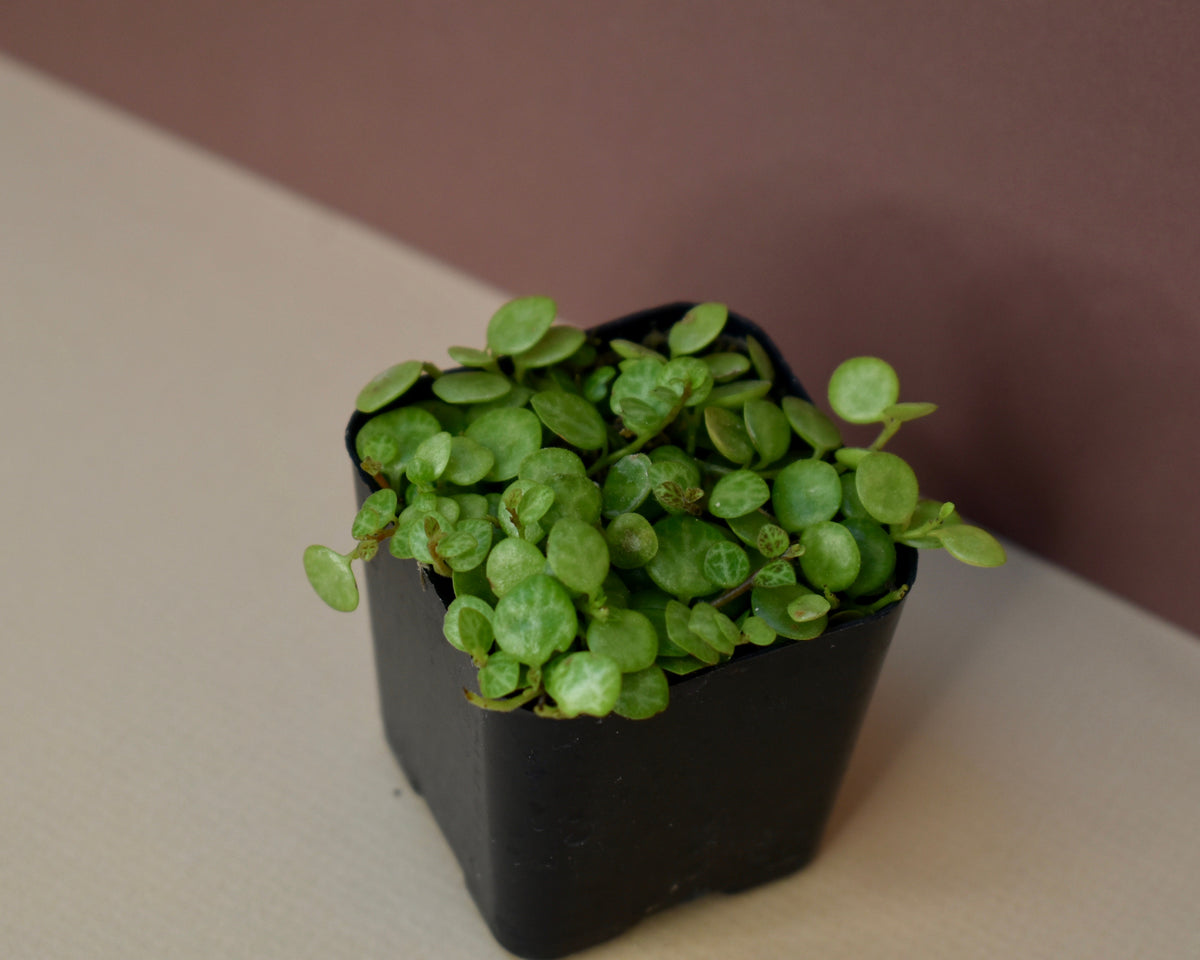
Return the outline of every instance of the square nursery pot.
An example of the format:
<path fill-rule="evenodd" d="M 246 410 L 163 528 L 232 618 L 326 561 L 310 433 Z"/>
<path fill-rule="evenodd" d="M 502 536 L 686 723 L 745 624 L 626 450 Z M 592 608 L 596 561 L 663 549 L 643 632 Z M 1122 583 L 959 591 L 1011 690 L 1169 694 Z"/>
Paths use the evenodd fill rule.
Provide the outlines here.
<path fill-rule="evenodd" d="M 412 787 L 423 795 L 460 864 L 468 889 L 498 942 L 522 958 L 556 958 L 616 936 L 649 914 L 709 892 L 735 892 L 793 872 L 813 858 L 834 801 L 904 601 L 832 629 L 816 639 L 767 648 L 741 647 L 731 662 L 672 680 L 668 710 L 648 720 L 632 721 L 616 716 L 550 721 L 525 710 L 499 714 L 469 705 L 461 691 L 476 684 L 471 660 L 444 640 L 441 623 L 454 594 L 449 580 L 382 552 L 365 566 L 384 727 L 388 742 Z M 609 338 L 639 339 L 652 328 L 667 329 L 692 305 L 681 302 L 611 322 L 590 332 Z M 731 313 L 725 334 L 756 336 L 795 395 L 807 396 L 776 348 L 757 326 Z M 916 551 L 899 547 L 897 580 L 911 584 L 916 574 Z M 356 413 L 346 433 L 354 463 L 354 438 L 368 416 Z M 355 467 L 359 502 L 377 488 Z"/>

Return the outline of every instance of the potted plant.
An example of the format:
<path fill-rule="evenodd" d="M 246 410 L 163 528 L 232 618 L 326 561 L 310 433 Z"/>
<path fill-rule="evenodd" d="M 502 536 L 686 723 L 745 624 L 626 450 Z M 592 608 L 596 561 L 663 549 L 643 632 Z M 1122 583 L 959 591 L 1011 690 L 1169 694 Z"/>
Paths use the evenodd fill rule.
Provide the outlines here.
<path fill-rule="evenodd" d="M 315 591 L 334 609 L 353 610 L 360 599 L 352 562 L 365 560 L 386 735 L 409 780 L 425 797 L 463 868 L 467 885 L 498 941 L 522 957 L 557 957 L 614 936 L 653 911 L 712 890 L 738 890 L 800 868 L 814 853 L 916 567 L 916 548 L 943 548 L 967 564 L 1003 564 L 1003 547 L 983 529 L 963 523 L 952 503 L 921 499 L 913 469 L 885 446 L 902 424 L 934 412 L 934 404 L 901 402 L 896 372 L 882 359 L 858 356 L 837 367 L 829 381 L 828 404 L 845 422 L 879 425 L 869 446 L 846 446 L 836 422 L 814 404 L 760 328 L 715 303 L 667 305 L 584 331 L 559 323 L 550 299 L 530 296 L 502 306 L 487 325 L 487 349 L 451 347 L 452 372 L 415 359 L 391 367 L 363 387 L 346 434 L 360 500 L 349 553 L 314 544 L 305 551 L 304 566 Z"/>

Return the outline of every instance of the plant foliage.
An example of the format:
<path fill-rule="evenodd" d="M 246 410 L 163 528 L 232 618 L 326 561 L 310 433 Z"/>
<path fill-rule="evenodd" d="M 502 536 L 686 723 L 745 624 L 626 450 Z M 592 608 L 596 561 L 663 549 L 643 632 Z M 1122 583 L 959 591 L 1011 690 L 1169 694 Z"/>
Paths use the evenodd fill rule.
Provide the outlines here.
<path fill-rule="evenodd" d="M 380 487 L 362 505 L 350 528 L 357 545 L 346 554 L 315 544 L 304 552 L 305 573 L 319 596 L 340 612 L 356 609 L 359 596 L 351 561 L 371 559 L 383 545 L 396 558 L 414 560 L 453 580 L 456 598 L 445 614 L 444 637 L 477 665 L 479 693 L 466 694 L 479 707 L 508 711 L 528 704 L 545 717 L 617 714 L 638 720 L 660 713 L 669 703 L 668 674 L 683 675 L 730 660 L 744 643 L 758 647 L 819 636 L 831 622 L 871 614 L 902 598 L 907 587 L 895 583 L 896 545 L 944 549 L 967 565 L 997 566 L 1006 560 L 1002 546 L 983 529 L 963 523 L 953 505 L 921 498 L 912 467 L 884 447 L 903 423 L 933 413 L 934 404 L 899 402 L 899 380 L 891 365 L 874 356 L 847 359 L 831 375 L 827 397 L 831 411 L 847 423 L 880 425 L 869 447 L 844 447 L 837 422 L 807 399 L 788 394 L 761 343 L 727 335 L 725 305 L 700 303 L 670 328 L 640 341 L 600 342 L 556 320 L 556 305 L 546 297 L 528 297 L 505 304 L 487 325 L 486 350 L 454 346 L 449 355 L 464 368 L 444 373 L 425 361 L 405 361 L 379 374 L 359 392 L 358 410 L 373 414 L 355 438 L 362 468 Z"/>

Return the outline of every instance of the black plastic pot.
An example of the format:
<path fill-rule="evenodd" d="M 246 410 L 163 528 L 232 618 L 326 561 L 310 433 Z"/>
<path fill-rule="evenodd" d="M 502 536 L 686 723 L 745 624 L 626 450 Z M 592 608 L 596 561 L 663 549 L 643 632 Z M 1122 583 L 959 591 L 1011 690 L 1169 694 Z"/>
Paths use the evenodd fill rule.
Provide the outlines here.
<path fill-rule="evenodd" d="M 831 630 L 815 640 L 762 649 L 741 649 L 732 662 L 674 681 L 668 711 L 644 722 L 616 717 L 548 721 L 524 710 L 504 714 L 475 709 L 460 692 L 475 685 L 472 662 L 442 637 L 442 619 L 453 594 L 449 581 L 383 552 L 365 568 L 386 737 L 412 787 L 424 796 L 462 868 L 465 882 L 496 939 L 519 957 L 559 957 L 616 936 L 652 912 L 713 891 L 733 892 L 785 875 L 805 865 L 816 851 L 903 604 Z M 636 340 L 651 327 L 668 328 L 691 304 L 674 304 L 604 325 L 593 332 Z M 772 353 L 780 378 L 789 378 L 792 393 L 804 393 L 764 333 L 745 319 L 731 315 L 728 334 L 752 334 Z M 916 573 L 915 551 L 901 547 L 899 577 L 911 585 Z M 353 438 L 366 418 L 356 414 L 346 435 L 353 459 Z M 359 501 L 373 490 L 364 474 L 356 469 Z"/>

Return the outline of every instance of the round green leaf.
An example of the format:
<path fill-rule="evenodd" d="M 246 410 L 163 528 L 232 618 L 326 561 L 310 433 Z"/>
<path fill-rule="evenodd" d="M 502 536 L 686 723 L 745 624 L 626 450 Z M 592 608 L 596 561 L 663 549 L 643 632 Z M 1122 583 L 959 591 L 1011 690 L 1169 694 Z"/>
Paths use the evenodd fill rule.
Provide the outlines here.
<path fill-rule="evenodd" d="M 443 474 L 449 462 L 452 446 L 452 438 L 448 432 L 441 431 L 421 443 L 416 452 L 414 459 L 423 460 L 430 464 L 432 472 L 432 479 L 437 479 Z"/>
<path fill-rule="evenodd" d="M 467 427 L 466 435 L 489 449 L 495 458 L 494 464 L 485 479 L 495 481 L 509 480 L 517 476 L 521 464 L 528 456 L 541 448 L 542 436 L 542 423 L 533 410 L 506 407 L 490 410 Z"/>
<path fill-rule="evenodd" d="M 441 477 L 455 485 L 468 486 L 482 481 L 491 471 L 495 463 L 495 456 L 487 447 L 468 436 L 457 436 L 452 438 L 448 460 Z"/>
<path fill-rule="evenodd" d="M 453 404 L 467 404 L 480 403 L 495 400 L 509 393 L 512 388 L 512 382 L 502 374 L 485 371 L 465 371 L 445 374 L 434 381 L 432 387 L 434 393 L 445 402 Z"/>
<path fill-rule="evenodd" d="M 896 561 L 895 545 L 891 537 L 880 525 L 869 519 L 847 517 L 841 522 L 852 534 L 858 547 L 860 556 L 860 567 L 858 575 L 852 584 L 845 589 L 850 597 L 868 596 L 881 591 L 888 583 L 895 569 Z"/>
<path fill-rule="evenodd" d="M 481 566 L 488 556 L 492 543 L 494 527 L 488 520 L 480 518 L 470 518 L 460 521 L 457 531 L 451 537 L 470 537 L 471 543 L 460 550 L 455 550 L 453 557 L 446 554 L 446 540 L 439 544 L 439 551 L 453 572 L 465 572 Z"/>
<path fill-rule="evenodd" d="M 695 518 L 683 515 L 674 515 L 659 521 L 654 527 L 659 546 L 657 552 L 646 568 L 651 578 L 660 589 L 679 598 L 687 600 L 714 592 L 718 587 L 704 573 L 704 559 L 708 549 L 725 538 L 716 527 Z"/>
<path fill-rule="evenodd" d="M 844 590 L 854 582 L 860 571 L 861 559 L 856 540 L 851 532 L 843 525 L 831 520 L 827 520 L 805 528 L 801 535 L 801 542 L 805 549 L 799 560 L 803 573 L 810 584 L 819 589 L 835 592 Z"/>
<path fill-rule="evenodd" d="M 520 681 L 521 664 L 514 658 L 503 651 L 497 651 L 489 657 L 486 664 L 479 669 L 478 676 L 479 689 L 482 696 L 489 699 L 497 699 L 508 695 L 515 691 Z"/>
<path fill-rule="evenodd" d="M 755 449 L 742 418 L 730 411 L 720 407 L 710 406 L 704 409 L 705 426 L 712 443 L 720 453 L 733 463 L 742 464 L 749 463 L 754 457 Z"/>
<path fill-rule="evenodd" d="M 620 373 L 614 381 L 609 396 L 610 408 L 615 415 L 622 417 L 635 432 L 640 432 L 638 426 L 629 422 L 631 417 L 640 424 L 643 419 L 651 421 L 662 420 L 670 411 L 674 402 L 655 393 L 663 365 L 660 361 L 648 358 L 622 361 Z M 642 410 L 639 404 L 649 408 L 649 412 Z"/>
<path fill-rule="evenodd" d="M 607 657 L 588 651 L 578 651 L 554 661 L 546 671 L 545 687 L 563 715 L 569 718 L 584 714 L 601 717 L 611 713 L 618 701 L 622 684 L 622 676 L 617 664 Z"/>
<path fill-rule="evenodd" d="M 755 541 L 756 549 L 765 557 L 772 558 L 781 557 L 790 545 L 790 539 L 787 532 L 775 524 L 767 523 L 759 528 Z"/>
<path fill-rule="evenodd" d="M 838 448 L 842 443 L 841 432 L 833 421 L 811 403 L 796 397 L 788 396 L 781 401 L 782 409 L 791 427 L 797 435 L 816 451 L 821 452 Z"/>
<path fill-rule="evenodd" d="M 748 578 L 750 571 L 750 564 L 748 556 L 744 550 L 731 541 L 723 541 L 710 546 L 704 555 L 703 569 L 705 576 L 717 586 L 724 589 L 736 587 Z"/>
<path fill-rule="evenodd" d="M 535 296 L 512 300 L 504 305 L 492 317 L 487 328 L 487 345 L 495 356 L 519 354 L 536 346 L 552 325 L 557 313 L 557 306 L 551 298 Z"/>
<path fill-rule="evenodd" d="M 610 609 L 607 619 L 594 619 L 588 627 L 586 637 L 588 648 L 594 652 L 610 658 L 617 664 L 622 673 L 630 673 L 643 670 L 653 665 L 658 655 L 658 637 L 653 623 L 644 615 L 634 610 L 624 609 Z"/>
<path fill-rule="evenodd" d="M 610 565 L 609 551 L 604 535 L 594 527 L 582 521 L 570 517 L 556 521 L 549 534 L 546 554 L 550 569 L 562 584 L 574 591 L 590 595 L 596 594 L 608 573 Z"/>
<path fill-rule="evenodd" d="M 638 453 L 624 456 L 610 467 L 604 481 L 602 493 L 602 507 L 605 517 L 615 517 L 638 509 L 646 499 L 651 489 L 650 473 L 651 461 L 647 455 Z"/>
<path fill-rule="evenodd" d="M 367 497 L 353 522 L 351 534 L 355 539 L 362 539 L 373 536 L 381 531 L 395 518 L 398 502 L 396 492 L 391 489 L 382 489 Z"/>
<path fill-rule="evenodd" d="M 543 519 L 543 524 L 550 528 L 559 520 L 565 518 L 574 518 L 592 526 L 599 525 L 601 513 L 601 491 L 597 484 L 585 476 L 563 475 L 548 479 L 547 484 L 555 493 L 554 503 Z"/>
<path fill-rule="evenodd" d="M 748 400 L 744 405 L 743 412 L 746 428 L 751 440 L 761 459 L 761 465 L 773 463 L 787 453 L 791 443 L 792 431 L 788 420 L 779 406 L 767 399 Z"/>
<path fill-rule="evenodd" d="M 883 523 L 902 523 L 912 514 L 918 503 L 918 481 L 911 467 L 900 457 L 887 452 L 877 451 L 864 456 L 857 466 L 855 481 L 856 490 L 865 509 L 877 520 Z"/>
<path fill-rule="evenodd" d="M 605 536 L 612 565 L 620 569 L 632 569 L 644 566 L 657 554 L 658 542 L 654 529 L 645 517 L 636 513 L 623 513 L 614 518 L 605 532 Z"/>
<path fill-rule="evenodd" d="M 829 381 L 828 396 L 831 407 L 842 419 L 852 423 L 864 423 L 877 422 L 883 418 L 885 410 L 897 402 L 899 391 L 899 381 L 895 370 L 885 361 L 879 358 L 866 356 L 848 359 L 836 368 Z"/>
<path fill-rule="evenodd" d="M 325 546 L 311 545 L 305 549 L 303 560 L 306 576 L 319 597 L 335 610 L 349 612 L 356 609 L 359 599 L 357 584 L 348 558 Z"/>
<path fill-rule="evenodd" d="M 831 464 L 818 460 L 800 460 L 788 465 L 775 477 L 772 494 L 772 507 L 779 524 L 786 531 L 795 532 L 833 517 L 840 506 L 842 495 L 841 483 L 836 470 Z"/>
<path fill-rule="evenodd" d="M 622 676 L 621 692 L 613 711 L 626 719 L 638 720 L 647 719 L 665 710 L 669 701 L 669 686 L 664 671 L 655 665 L 644 670 Z"/>
<path fill-rule="evenodd" d="M 757 570 L 754 575 L 754 581 L 757 586 L 771 587 L 796 584 L 796 575 L 794 566 L 790 560 L 783 558 L 779 558 L 770 561 Z"/>
<path fill-rule="evenodd" d="M 458 650 L 470 653 L 472 640 L 478 645 L 478 636 L 470 631 L 479 629 L 477 621 L 472 629 L 470 619 L 467 624 L 468 630 L 463 630 L 462 612 L 469 610 L 481 617 L 487 622 L 488 647 L 490 647 L 492 635 L 491 624 L 494 615 L 493 608 L 480 597 L 468 595 L 460 595 L 455 598 L 447 608 L 443 623 L 443 633 L 448 642 Z"/>
<path fill-rule="evenodd" d="M 359 431 L 355 439 L 356 453 L 360 460 L 370 457 L 383 463 L 384 472 L 393 486 L 397 486 L 401 476 L 422 442 L 443 429 L 434 415 L 418 407 L 406 406 L 372 417 Z"/>
<path fill-rule="evenodd" d="M 768 646 L 775 642 L 777 634 L 764 620 L 755 616 L 748 616 L 741 623 L 742 634 L 748 642 L 758 646 Z"/>
<path fill-rule="evenodd" d="M 581 458 L 575 452 L 559 447 L 547 447 L 534 452 L 522 461 L 518 474 L 520 479 L 544 483 L 554 478 L 564 476 L 586 476 L 586 468 Z"/>
<path fill-rule="evenodd" d="M 712 379 L 717 382 L 722 382 L 734 379 L 748 371 L 751 365 L 750 359 L 742 354 L 730 352 L 721 352 L 707 355 L 700 358 L 709 369 Z"/>
<path fill-rule="evenodd" d="M 448 348 L 448 355 L 458 364 L 465 367 L 474 367 L 491 368 L 495 366 L 495 360 L 486 352 L 470 347 L 452 346 Z"/>
<path fill-rule="evenodd" d="M 536 546 L 528 541 L 517 537 L 509 537 L 495 544 L 486 560 L 486 576 L 493 591 L 499 598 L 504 596 L 528 578 L 545 571 L 546 558 Z"/>
<path fill-rule="evenodd" d="M 771 492 L 766 481 L 755 472 L 743 469 L 730 472 L 721 477 L 714 486 L 709 499 L 709 510 L 715 517 L 724 518 L 742 516 L 759 508 L 771 498 Z"/>
<path fill-rule="evenodd" d="M 682 396 L 686 388 L 688 394 L 685 406 L 696 406 L 705 401 L 713 387 L 713 378 L 707 365 L 694 357 L 685 356 L 675 358 L 666 364 L 660 372 L 660 384 L 666 385 L 678 396 Z"/>
<path fill-rule="evenodd" d="M 608 387 L 617 374 L 616 368 L 606 365 L 593 370 L 586 376 L 582 385 L 582 392 L 585 398 L 593 403 L 600 404 L 608 397 Z"/>
<path fill-rule="evenodd" d="M 552 326 L 534 346 L 523 352 L 514 356 L 514 362 L 517 367 L 523 369 L 541 368 L 565 361 L 570 357 L 585 343 L 586 335 L 582 330 L 568 325 Z"/>
<path fill-rule="evenodd" d="M 699 352 L 718 337 L 726 324 L 728 316 L 728 309 L 724 304 L 714 303 L 703 303 L 691 308 L 682 319 L 673 325 L 668 334 L 668 344 L 673 357 Z"/>
<path fill-rule="evenodd" d="M 391 367 L 376 376 L 361 389 L 356 400 L 356 407 L 359 411 L 367 413 L 373 412 L 387 405 L 407 392 L 419 378 L 424 364 L 420 361 L 406 361 Z"/>
<path fill-rule="evenodd" d="M 787 612 L 796 623 L 803 623 L 812 621 L 827 615 L 831 607 L 830 603 L 825 597 L 815 594 L 804 594 L 792 600 L 787 606 Z"/>
<path fill-rule="evenodd" d="M 604 446 L 607 436 L 607 428 L 600 414 L 592 404 L 581 396 L 558 390 L 538 392 L 531 399 L 531 406 L 546 427 L 573 446 L 584 451 L 599 449 Z"/>
<path fill-rule="evenodd" d="M 692 607 L 688 628 L 712 648 L 724 655 L 732 655 L 738 641 L 740 633 L 735 624 L 723 613 L 712 605 L 704 602 L 698 602 Z"/>
<path fill-rule="evenodd" d="M 741 380 L 714 387 L 710 393 L 706 402 L 710 405 L 733 409 L 742 407 L 746 402 L 764 397 L 770 391 L 771 382 L 763 380 Z"/>
<path fill-rule="evenodd" d="M 643 344 L 620 338 L 611 341 L 609 345 L 618 355 L 625 359 L 638 359 L 649 358 L 661 364 L 666 363 L 666 358 L 659 352 Z"/>
<path fill-rule="evenodd" d="M 565 587 L 552 577 L 545 574 L 536 574 L 525 579 L 499 598 L 493 620 L 496 641 L 500 648 L 522 663 L 531 666 L 541 666 L 557 651 L 567 649 L 577 633 L 578 623 L 575 608 Z"/>
<path fill-rule="evenodd" d="M 975 566 L 986 567 L 1000 566 L 1006 562 L 1006 554 L 1004 548 L 991 534 L 979 527 L 963 524 L 950 525 L 933 530 L 931 535 L 941 542 L 947 551 L 952 556 L 964 563 Z"/>
<path fill-rule="evenodd" d="M 788 610 L 790 604 L 799 597 L 812 593 L 809 589 L 800 584 L 770 587 L 755 586 L 751 595 L 751 606 L 754 616 L 765 622 L 766 626 L 781 636 L 797 640 L 805 640 L 814 638 L 823 632 L 828 622 L 828 617 L 822 617 L 801 623 L 795 622 Z"/>
<path fill-rule="evenodd" d="M 688 606 L 672 598 L 667 604 L 665 612 L 665 621 L 668 637 L 677 647 L 706 664 L 716 664 L 720 659 L 720 653 L 691 629 L 691 611 Z"/>
<path fill-rule="evenodd" d="M 486 660 L 493 643 L 493 632 L 491 619 L 479 611 L 470 607 L 465 607 L 458 613 L 458 626 L 459 638 L 465 650 L 477 664 L 481 664 Z"/>

